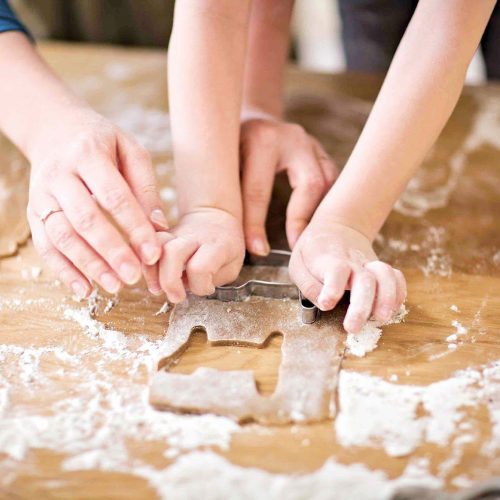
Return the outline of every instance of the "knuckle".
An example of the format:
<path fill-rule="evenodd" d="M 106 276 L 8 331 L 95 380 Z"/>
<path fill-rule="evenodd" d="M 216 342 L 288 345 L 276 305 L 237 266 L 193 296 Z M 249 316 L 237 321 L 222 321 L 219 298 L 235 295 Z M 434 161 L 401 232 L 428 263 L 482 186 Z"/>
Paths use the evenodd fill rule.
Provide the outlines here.
<path fill-rule="evenodd" d="M 268 200 L 266 193 L 260 185 L 254 184 L 253 183 L 246 186 L 244 195 L 247 203 L 252 204 L 260 205 L 267 204 Z"/>
<path fill-rule="evenodd" d="M 277 131 L 276 127 L 272 124 L 265 122 L 258 122 L 260 123 L 255 123 L 250 131 L 249 140 L 253 141 L 259 144 L 260 147 L 267 147 L 272 146 L 275 142 L 277 138 Z"/>
<path fill-rule="evenodd" d="M 121 263 L 125 261 L 129 255 L 130 251 L 126 246 L 119 245 L 118 247 L 112 247 L 108 249 L 105 253 L 105 258 L 108 263 L 115 269 L 119 267 Z"/>
<path fill-rule="evenodd" d="M 81 208 L 83 209 L 79 209 L 75 217 L 75 227 L 78 232 L 86 232 L 90 231 L 94 229 L 97 223 L 97 212 L 94 210 L 86 208 Z"/>
<path fill-rule="evenodd" d="M 97 277 L 105 271 L 105 267 L 102 261 L 93 257 L 86 261 L 82 262 L 82 267 L 88 275 L 93 277 Z"/>
<path fill-rule="evenodd" d="M 304 296 L 305 295 L 308 299 L 312 300 L 316 300 L 316 299 L 318 295 L 318 287 L 315 283 L 311 282 L 308 282 L 303 285 L 302 284 L 301 290 Z"/>
<path fill-rule="evenodd" d="M 153 197 L 154 195 L 155 199 L 158 195 L 157 187 L 156 184 L 152 183 L 142 185 L 140 190 L 142 195 Z"/>
<path fill-rule="evenodd" d="M 114 214 L 128 208 L 129 204 L 128 194 L 124 190 L 117 188 L 112 188 L 108 189 L 105 189 L 102 196 L 102 204 L 105 209 L 112 214 Z"/>
<path fill-rule="evenodd" d="M 54 255 L 54 252 L 50 246 L 38 244 L 39 243 L 34 242 L 34 245 L 38 253 L 42 259 L 44 261 L 48 263 L 51 261 Z"/>
<path fill-rule="evenodd" d="M 304 128 L 300 125 L 296 123 L 292 123 L 286 125 L 288 132 L 300 138 L 302 138 L 307 135 L 307 133 Z"/>
<path fill-rule="evenodd" d="M 50 164 L 43 169 L 45 174 L 45 178 L 47 183 L 48 184 L 57 180 L 60 176 L 62 172 L 60 165 L 56 164 Z"/>
<path fill-rule="evenodd" d="M 307 189 L 311 191 L 315 191 L 315 192 L 323 190 L 325 186 L 325 182 L 322 176 L 318 175 L 311 175 L 306 178 L 306 179 L 304 184 Z"/>
<path fill-rule="evenodd" d="M 195 261 L 194 262 L 190 261 L 187 265 L 186 269 L 188 276 L 200 277 L 209 274 L 210 271 L 208 270 L 207 266 L 202 265 L 202 264 Z"/>
<path fill-rule="evenodd" d="M 62 252 L 70 248 L 73 242 L 73 234 L 71 230 L 67 227 L 61 227 L 53 226 L 49 232 L 50 236 L 52 240 L 58 249 L 59 248 Z"/>
<path fill-rule="evenodd" d="M 141 145 L 137 143 L 135 148 L 135 152 L 136 156 L 139 161 L 147 163 L 151 163 L 152 161 L 152 157 L 150 153 L 146 148 Z"/>

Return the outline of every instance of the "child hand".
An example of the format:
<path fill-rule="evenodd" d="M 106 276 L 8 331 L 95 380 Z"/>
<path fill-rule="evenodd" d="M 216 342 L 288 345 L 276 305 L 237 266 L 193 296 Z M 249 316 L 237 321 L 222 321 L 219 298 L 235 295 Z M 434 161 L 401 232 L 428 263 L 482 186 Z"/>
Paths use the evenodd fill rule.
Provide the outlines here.
<path fill-rule="evenodd" d="M 311 136 L 299 125 L 279 121 L 268 115 L 258 115 L 242 122 L 240 142 L 242 173 L 242 191 L 244 214 L 244 231 L 247 250 L 258 255 L 265 255 L 270 251 L 265 229 L 265 224 L 275 176 L 279 172 L 286 171 L 293 191 L 287 208 L 286 231 L 289 244 L 291 249 L 311 218 L 321 200 L 338 176 L 338 168 L 316 139 Z"/>
<path fill-rule="evenodd" d="M 96 113 L 88 109 L 78 109 L 38 134 L 37 144 L 30 158 L 32 165 L 29 200 L 27 213 L 32 232 L 35 248 L 57 275 L 80 298 L 88 297 L 92 289 L 90 280 L 94 280 L 111 294 L 117 292 L 123 283 L 132 284 L 141 278 L 141 263 L 153 264 L 160 258 L 161 248 L 154 229 L 166 226 L 149 154 L 130 137 Z"/>
<path fill-rule="evenodd" d="M 186 298 L 186 289 L 199 296 L 209 295 L 215 291 L 215 287 L 234 281 L 240 272 L 244 257 L 244 241 L 241 223 L 235 216 L 223 210 L 214 208 L 204 208 L 183 215 L 178 224 L 166 233 L 162 233 L 161 237 L 164 242 L 162 255 L 158 265 L 148 267 L 144 273 L 148 287 L 154 294 L 161 290 L 166 292 L 168 300 L 173 303 L 179 303 Z"/>
<path fill-rule="evenodd" d="M 406 284 L 403 274 L 398 270 L 378 260 L 370 241 L 360 232 L 339 223 L 329 223 L 313 220 L 302 234 L 293 250 L 289 268 L 291 278 L 297 285 L 304 295 L 322 310 L 332 310 L 342 297 L 345 290 L 351 289 L 350 304 L 343 323 L 346 331 L 355 333 L 359 331 L 368 319 L 372 316 L 378 321 L 385 322 L 400 308 L 406 298 Z"/>

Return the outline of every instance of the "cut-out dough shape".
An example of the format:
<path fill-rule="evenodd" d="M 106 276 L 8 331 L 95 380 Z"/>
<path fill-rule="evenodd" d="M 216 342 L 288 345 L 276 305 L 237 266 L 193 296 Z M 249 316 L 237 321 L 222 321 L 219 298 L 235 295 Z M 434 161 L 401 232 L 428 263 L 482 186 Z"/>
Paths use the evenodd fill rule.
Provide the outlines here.
<path fill-rule="evenodd" d="M 198 413 L 213 413 L 226 416 L 241 422 L 248 421 L 271 424 L 283 424 L 293 422 L 311 422 L 333 417 L 335 413 L 335 394 L 338 372 L 344 350 L 344 334 L 340 314 L 324 314 L 315 324 L 305 325 L 300 320 L 300 306 L 297 300 L 282 300 L 253 297 L 244 302 L 224 302 L 189 296 L 185 302 L 176 306 L 172 314 L 164 343 L 160 352 L 159 371 L 154 375 L 150 389 L 150 403 L 158 409 Z M 205 329 L 208 342 L 213 345 L 245 345 L 262 347 L 271 334 L 280 332 L 283 336 L 281 364 L 279 370 L 277 386 L 273 394 L 267 397 L 258 394 L 253 371 L 222 371 L 201 367 L 189 375 L 168 372 L 168 367 L 177 360 L 187 347 L 192 331 Z"/>

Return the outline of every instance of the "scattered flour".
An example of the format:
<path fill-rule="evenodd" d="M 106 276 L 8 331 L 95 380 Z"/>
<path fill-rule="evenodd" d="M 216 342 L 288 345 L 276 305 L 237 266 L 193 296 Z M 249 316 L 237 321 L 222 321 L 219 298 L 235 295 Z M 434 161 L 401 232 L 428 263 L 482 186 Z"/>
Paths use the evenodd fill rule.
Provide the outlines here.
<path fill-rule="evenodd" d="M 464 416 L 462 409 L 477 403 L 477 388 L 474 390 L 481 375 L 477 372 L 471 371 L 458 372 L 455 377 L 425 386 L 391 384 L 383 379 L 366 374 L 344 370 L 340 373 L 338 393 L 340 410 L 334 425 L 338 441 L 345 447 L 354 446 L 374 447 L 382 446 L 390 456 L 404 456 L 409 454 L 425 441 L 442 446 L 446 446 L 457 431 L 457 426 Z"/>
<path fill-rule="evenodd" d="M 500 101 L 492 99 L 488 96 L 476 96 L 474 97 L 480 109 L 474 118 L 474 123 L 470 132 L 462 147 L 457 150 L 442 167 L 449 172 L 445 182 L 437 185 L 427 186 L 428 173 L 425 168 L 427 161 L 408 184 L 407 188 L 395 205 L 395 210 L 404 215 L 414 217 L 424 216 L 430 210 L 445 207 L 457 186 L 460 178 L 467 164 L 468 155 L 484 144 L 490 144 L 500 149 L 500 136 L 498 132 L 500 112 Z"/>
<path fill-rule="evenodd" d="M 446 229 L 443 227 L 439 227 L 431 226 L 428 231 L 425 239 L 422 243 L 421 247 L 427 254 L 425 264 L 420 266 L 421 269 L 425 276 L 436 275 L 444 277 L 449 277 L 452 273 L 452 261 L 451 256 L 445 251 L 445 244 L 447 237 Z"/>
<path fill-rule="evenodd" d="M 455 329 L 456 327 L 456 334 L 459 335 L 464 335 L 468 333 L 468 329 L 462 325 L 459 321 L 455 320 L 452 320 L 451 324 Z"/>
<path fill-rule="evenodd" d="M 450 306 L 450 310 L 454 312 L 459 312 L 459 311 L 458 307 L 454 304 Z"/>
<path fill-rule="evenodd" d="M 359 333 L 348 333 L 346 340 L 347 352 L 352 355 L 358 357 L 364 357 L 368 352 L 372 352 L 377 346 L 379 340 L 382 334 L 382 326 L 399 323 L 403 321 L 408 312 L 405 306 L 403 305 L 398 313 L 387 323 L 382 323 L 374 321 L 368 321 Z"/>
<path fill-rule="evenodd" d="M 440 488 L 444 483 L 429 473 L 426 460 L 410 463 L 401 476 L 394 480 L 389 479 L 382 471 L 372 471 L 361 464 L 343 465 L 332 459 L 327 460 L 322 467 L 312 473 L 298 475 L 274 474 L 255 468 L 246 468 L 234 465 L 214 453 L 197 451 L 179 457 L 174 464 L 162 470 L 155 469 L 148 466 L 134 468 L 134 474 L 143 477 L 154 487 L 161 498 L 188 500 L 202 498 L 209 500 L 219 500 L 225 498 L 236 498 L 248 499 L 265 498 L 270 500 L 286 498 L 292 500 L 306 499 L 317 500 L 325 500 L 333 498 L 337 500 L 349 500 L 354 499 L 389 500 L 398 488 L 410 485 L 426 486 L 430 488 Z"/>
<path fill-rule="evenodd" d="M 64 468 L 102 468 L 118 471 L 136 462 L 129 449 L 130 442 L 155 441 L 162 443 L 165 449 L 175 450 L 176 454 L 202 447 L 228 448 L 233 433 L 241 428 L 230 419 L 209 415 L 181 415 L 153 410 L 148 401 L 148 379 L 151 368 L 155 365 L 161 340 L 149 340 L 145 334 L 125 335 L 121 332 L 109 328 L 92 317 L 93 304 L 82 308 L 63 307 L 64 318 L 79 324 L 85 334 L 73 353 L 61 346 L 27 347 L 0 343 L 0 454 L 8 455 L 6 460 L 25 461 L 30 449 L 42 448 L 66 455 Z M 35 401 L 45 397 L 46 407 L 40 413 Z M 0 485 L 14 478 L 12 474 L 0 475 Z M 0 472 L 7 466 L 7 462 L 1 461 Z"/>

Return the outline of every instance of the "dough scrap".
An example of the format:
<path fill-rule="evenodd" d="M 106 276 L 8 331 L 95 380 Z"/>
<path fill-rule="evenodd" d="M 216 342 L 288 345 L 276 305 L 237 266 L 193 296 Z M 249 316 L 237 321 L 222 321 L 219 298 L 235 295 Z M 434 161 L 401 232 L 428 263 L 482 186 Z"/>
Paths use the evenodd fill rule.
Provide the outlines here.
<path fill-rule="evenodd" d="M 253 297 L 244 302 L 224 302 L 190 296 L 185 302 L 176 306 L 172 314 L 165 341 L 160 350 L 159 371 L 154 375 L 150 388 L 150 403 L 158 409 L 197 413 L 213 413 L 229 417 L 241 422 L 254 421 L 267 424 L 284 424 L 292 422 L 311 422 L 332 418 L 335 414 L 335 393 L 339 368 L 345 347 L 345 336 L 339 312 L 323 314 L 320 320 L 311 325 L 302 324 L 300 317 L 300 307 L 297 300 L 282 300 Z M 222 371 L 204 367 L 199 368 L 189 375 L 168 372 L 168 368 L 176 361 L 187 347 L 190 334 L 199 329 L 206 331 L 207 339 L 211 345 L 244 345 L 263 347 L 268 337 L 276 332 L 283 335 L 281 364 L 279 370 L 277 386 L 273 394 L 267 397 L 258 394 L 253 372 L 246 370 Z"/>
<path fill-rule="evenodd" d="M 29 169 L 22 157 L 6 139 L 0 136 L 0 149 L 2 152 L 2 161 L 0 165 L 0 212 L 2 216 L 0 219 L 0 257 L 4 257 L 12 255 L 16 253 L 19 246 L 25 243 L 28 239 L 30 235 L 30 231 L 26 216 L 26 208 L 28 200 Z"/>

